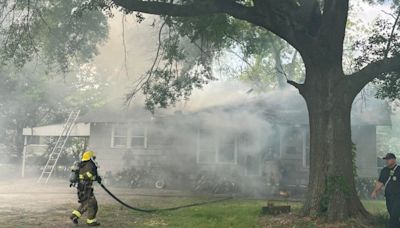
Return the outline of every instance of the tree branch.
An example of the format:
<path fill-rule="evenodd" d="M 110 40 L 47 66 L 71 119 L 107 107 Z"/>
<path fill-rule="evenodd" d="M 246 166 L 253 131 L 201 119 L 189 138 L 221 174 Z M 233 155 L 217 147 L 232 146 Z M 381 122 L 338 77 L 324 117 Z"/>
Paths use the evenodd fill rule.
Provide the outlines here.
<path fill-rule="evenodd" d="M 349 78 L 350 81 L 352 86 L 359 92 L 364 86 L 375 79 L 378 79 L 384 76 L 385 73 L 389 73 L 397 71 L 400 71 L 400 56 L 399 56 L 391 58 L 387 58 L 371 63 L 360 70 L 350 75 Z"/>
<path fill-rule="evenodd" d="M 112 0 L 113 3 L 118 6 L 121 7 L 128 12 L 137 11 L 149 14 L 162 15 L 167 15 L 171 16 L 184 17 L 203 16 L 210 15 L 223 12 L 217 5 L 216 0 L 210 1 L 195 1 L 190 4 L 178 4 L 156 1 L 130 0 Z"/>
<path fill-rule="evenodd" d="M 195 0 L 191 3 L 185 4 L 178 4 L 159 1 L 127 0 L 111 0 L 115 5 L 122 8 L 128 12 L 136 11 L 149 14 L 162 15 L 167 15 L 177 17 L 183 17 L 206 16 L 217 14 L 227 14 L 238 19 L 244 20 L 258 26 L 263 27 L 285 40 L 297 49 L 299 47 L 295 41 L 293 28 L 285 23 L 278 23 L 281 16 L 271 11 L 262 11 L 258 10 L 254 7 L 242 5 L 232 0 Z"/>
<path fill-rule="evenodd" d="M 301 84 L 291 80 L 287 80 L 287 83 L 293 86 L 298 89 L 300 93 L 302 93 L 304 89 L 304 84 Z"/>
<path fill-rule="evenodd" d="M 384 54 L 384 58 L 387 58 L 389 54 L 393 40 L 395 37 L 395 33 L 397 25 L 400 19 L 400 7 L 399 9 L 396 17 L 392 28 L 391 33 L 388 40 Z"/>

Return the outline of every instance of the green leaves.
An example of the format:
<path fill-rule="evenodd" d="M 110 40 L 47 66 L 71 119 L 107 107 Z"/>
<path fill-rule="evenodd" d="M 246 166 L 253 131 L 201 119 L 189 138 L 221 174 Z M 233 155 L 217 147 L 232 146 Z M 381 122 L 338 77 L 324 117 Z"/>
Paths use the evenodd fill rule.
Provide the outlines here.
<path fill-rule="evenodd" d="M 277 84 L 277 78 L 282 77 L 281 81 L 286 82 L 284 74 L 292 75 L 297 74 L 302 75 L 301 60 L 290 45 L 266 30 L 236 19 L 224 14 L 212 15 L 214 16 L 181 18 L 173 17 L 162 17 L 165 28 L 160 32 L 159 43 L 160 49 L 159 54 L 154 62 L 154 67 L 138 80 L 139 82 L 128 96 L 128 100 L 141 90 L 146 96 L 146 107 L 153 111 L 157 108 L 164 108 L 182 99 L 188 99 L 193 88 L 200 88 L 209 81 L 217 78 L 214 74 L 216 70 L 216 60 L 227 53 L 235 50 L 237 56 L 242 57 L 235 62 L 247 61 L 248 65 L 240 72 L 232 75 L 231 72 L 223 72 L 231 77 L 236 77 L 257 85 L 257 90 L 264 90 Z M 284 64 L 276 63 L 276 58 L 286 59 Z M 256 77 L 252 74 L 256 72 L 260 74 Z M 237 66 L 229 66 L 233 68 Z"/>
<path fill-rule="evenodd" d="M 381 19 L 377 20 L 371 36 L 365 41 L 360 41 L 356 42 L 355 47 L 363 53 L 356 60 L 356 67 L 359 68 L 363 67 L 369 63 L 382 59 L 400 56 L 400 7 L 392 19 Z M 390 100 L 395 100 L 400 98 L 400 72 L 387 72 L 377 77 L 378 79 L 374 81 L 378 88 L 376 96 L 383 99 L 387 98 Z"/>
<path fill-rule="evenodd" d="M 75 9 L 81 6 L 79 2 L 71 0 L 41 1 L 37 0 L 25 1 L 23 0 L 18 0 L 11 3 L 8 1 L 0 2 L 0 19 L 3 23 L 0 24 L 0 64 L 13 64 L 20 68 L 34 58 L 65 72 L 74 64 L 90 60 L 97 52 L 97 45 L 106 39 L 108 31 L 108 27 L 106 18 L 100 11 L 87 11 L 79 17 L 75 17 L 71 12 Z"/>

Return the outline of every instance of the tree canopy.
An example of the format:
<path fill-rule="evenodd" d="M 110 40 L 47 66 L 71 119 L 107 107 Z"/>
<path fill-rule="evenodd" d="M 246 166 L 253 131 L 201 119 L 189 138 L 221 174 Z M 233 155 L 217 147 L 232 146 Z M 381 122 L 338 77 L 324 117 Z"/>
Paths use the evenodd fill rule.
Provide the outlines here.
<path fill-rule="evenodd" d="M 71 65 L 84 62 L 90 60 L 97 52 L 97 45 L 102 42 L 107 38 L 108 30 L 107 17 L 99 11 L 90 11 L 78 16 L 74 13 L 74 9 L 83 6 L 79 1 L 65 0 L 48 1 L 30 0 L 29 1 L 21 0 L 12 1 L 2 0 L 0 3 L 0 62 L 2 65 L 10 63 L 20 67 L 33 60 L 42 62 L 58 70 L 67 71 Z"/>

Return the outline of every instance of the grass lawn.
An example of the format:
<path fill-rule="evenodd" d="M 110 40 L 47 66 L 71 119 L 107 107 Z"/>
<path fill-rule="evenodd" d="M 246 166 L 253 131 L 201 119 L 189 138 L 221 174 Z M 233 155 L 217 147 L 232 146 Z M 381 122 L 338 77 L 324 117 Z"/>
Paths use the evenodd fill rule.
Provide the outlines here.
<path fill-rule="evenodd" d="M 387 214 L 385 201 L 381 200 L 365 200 L 367 201 L 363 201 L 363 203 L 367 210 L 373 214 L 377 215 L 382 214 Z"/>
<path fill-rule="evenodd" d="M 123 210 L 116 210 L 115 206 L 111 206 L 104 207 L 102 212 L 99 215 L 103 222 L 110 224 L 115 221 L 115 217 L 106 216 L 106 214 L 113 214 L 117 211 L 117 215 L 126 222 L 118 221 L 122 226 L 131 227 L 202 227 L 206 228 L 236 227 L 240 228 L 261 227 L 302 227 L 307 228 L 318 227 L 322 227 L 319 222 L 309 219 L 291 215 L 289 219 L 287 216 L 262 216 L 260 213 L 261 207 L 265 205 L 267 201 L 259 200 L 233 200 L 225 202 L 190 208 L 183 209 L 176 211 L 164 212 L 153 214 L 146 214 Z M 376 215 L 386 214 L 384 201 L 365 201 L 364 203 L 367 209 L 372 213 Z M 339 224 L 336 226 L 326 226 L 329 227 L 360 227 L 355 223 L 350 222 L 343 224 Z M 173 204 L 175 205 L 193 202 L 192 199 L 180 200 L 174 199 Z M 295 214 L 300 211 L 301 203 L 290 203 Z M 171 202 L 162 201 L 158 204 L 164 206 Z M 132 220 L 129 218 L 135 218 Z"/>
<path fill-rule="evenodd" d="M 149 214 L 137 212 L 124 208 L 113 202 L 100 203 L 98 218 L 103 227 L 186 227 L 214 228 L 235 227 L 241 228 L 262 227 L 302 227 L 306 228 L 319 227 L 358 227 L 357 224 L 348 223 L 335 226 L 320 226 L 317 221 L 305 218 L 301 218 L 295 215 L 301 207 L 301 203 L 291 203 L 294 213 L 293 215 L 269 216 L 260 216 L 261 207 L 265 205 L 267 201 L 261 200 L 233 200 L 195 207 L 182 209 L 175 211 L 167 211 Z M 45 212 L 39 212 L 25 211 L 21 210 L 4 212 L 0 221 L 0 227 L 76 227 L 69 222 L 68 217 L 70 211 L 77 205 L 67 204 L 63 204 Z M 149 208 L 163 208 L 210 200 L 205 198 L 191 197 L 180 198 L 176 197 L 143 197 L 136 199 L 128 199 L 127 202 L 140 207 Z M 385 213 L 385 204 L 381 201 L 364 201 L 365 205 L 371 213 L 378 214 Z M 79 227 L 86 227 L 83 220 Z"/>
<path fill-rule="evenodd" d="M 229 201 L 189 208 L 182 209 L 175 211 L 167 211 L 151 214 L 140 213 L 124 209 L 121 210 L 119 206 L 103 206 L 99 214 L 99 217 L 104 223 L 109 224 L 115 223 L 115 220 L 118 220 L 119 226 L 126 227 L 205 227 L 209 228 L 234 227 L 259 227 L 260 209 L 265 203 L 264 201 L 256 200 L 231 200 Z M 201 201 L 201 199 L 192 200 L 194 199 L 170 199 L 169 202 L 162 200 L 156 204 L 160 207 L 169 207 L 172 205 L 181 205 L 189 203 Z M 109 214 L 113 214 L 115 216 L 106 216 Z M 155 203 L 150 206 L 157 206 Z"/>

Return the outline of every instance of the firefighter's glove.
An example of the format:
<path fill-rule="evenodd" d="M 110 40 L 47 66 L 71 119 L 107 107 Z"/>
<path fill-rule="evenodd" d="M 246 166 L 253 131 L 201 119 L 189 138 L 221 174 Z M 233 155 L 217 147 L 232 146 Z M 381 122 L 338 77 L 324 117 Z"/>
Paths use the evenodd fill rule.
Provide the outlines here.
<path fill-rule="evenodd" d="M 100 185 L 102 181 L 102 178 L 99 176 L 97 176 L 96 180 Z"/>

